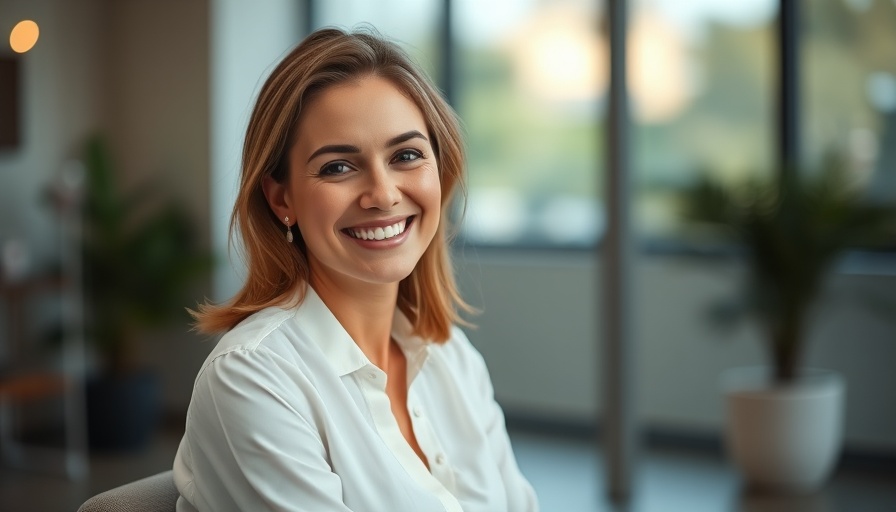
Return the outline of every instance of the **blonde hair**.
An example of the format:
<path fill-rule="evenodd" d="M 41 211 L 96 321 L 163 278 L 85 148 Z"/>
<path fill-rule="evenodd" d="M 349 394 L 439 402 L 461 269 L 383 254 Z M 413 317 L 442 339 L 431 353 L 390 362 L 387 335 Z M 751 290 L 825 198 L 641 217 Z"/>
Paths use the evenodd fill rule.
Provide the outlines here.
<path fill-rule="evenodd" d="M 472 310 L 459 296 L 449 253 L 448 211 L 455 186 L 463 186 L 464 154 L 459 123 L 454 112 L 425 75 L 397 45 L 372 31 L 350 32 L 329 28 L 313 32 L 281 61 L 263 85 L 250 118 L 243 148 L 240 184 L 230 223 L 230 242 L 237 233 L 241 236 L 248 272 L 243 288 L 227 304 L 202 304 L 197 312 L 192 312 L 197 330 L 208 334 L 228 331 L 251 314 L 270 306 L 294 305 L 302 300 L 310 271 L 304 243 L 300 235 L 295 244 L 285 243 L 283 225 L 271 210 L 262 190 L 263 178 L 271 176 L 280 183 L 288 179 L 288 152 L 297 135 L 295 131 L 304 105 L 324 88 L 366 75 L 376 75 L 390 80 L 420 108 L 427 122 L 440 176 L 442 214 L 437 234 L 410 275 L 400 283 L 397 305 L 413 324 L 417 336 L 441 343 L 449 338 L 451 325 L 461 321 L 457 309 Z"/>

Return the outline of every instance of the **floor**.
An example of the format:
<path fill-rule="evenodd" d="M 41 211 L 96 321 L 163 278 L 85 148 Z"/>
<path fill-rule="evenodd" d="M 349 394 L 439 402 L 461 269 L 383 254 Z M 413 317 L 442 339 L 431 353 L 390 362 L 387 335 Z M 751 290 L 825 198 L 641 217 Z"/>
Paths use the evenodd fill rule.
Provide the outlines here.
<path fill-rule="evenodd" d="M 689 450 L 668 448 L 647 450 L 638 458 L 631 501 L 624 505 L 613 505 L 606 497 L 602 460 L 592 443 L 581 440 L 568 440 L 528 433 L 514 432 L 512 440 L 519 465 L 534 486 L 544 512 L 565 511 L 626 512 L 896 512 L 896 473 L 879 470 L 853 470 L 837 472 L 823 489 L 813 495 L 784 497 L 752 494 L 743 491 L 737 474 L 720 455 L 701 450 Z"/>
<path fill-rule="evenodd" d="M 811 496 L 787 497 L 758 496 L 743 493 L 736 475 L 721 457 L 702 451 L 675 449 L 647 450 L 638 459 L 633 498 L 627 505 L 611 505 L 605 497 L 601 458 L 590 441 L 565 439 L 529 432 L 513 431 L 511 435 L 519 465 L 537 491 L 543 512 L 896 512 L 896 474 L 879 470 L 838 471 L 823 490 Z M 82 502 L 95 493 L 169 468 L 180 436 L 176 431 L 160 433 L 149 450 L 135 454 L 93 454 L 90 461 L 90 478 L 82 482 L 72 482 L 61 476 L 0 468 L 0 512 L 74 512 Z"/>

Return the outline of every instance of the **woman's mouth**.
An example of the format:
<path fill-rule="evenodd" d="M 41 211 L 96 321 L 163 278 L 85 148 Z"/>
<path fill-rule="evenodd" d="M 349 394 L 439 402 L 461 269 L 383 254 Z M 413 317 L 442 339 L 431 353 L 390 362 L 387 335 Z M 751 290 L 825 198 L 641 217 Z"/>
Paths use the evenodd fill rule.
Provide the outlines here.
<path fill-rule="evenodd" d="M 341 230 L 351 237 L 362 240 L 373 240 L 377 241 L 386 240 L 397 236 L 403 233 L 412 222 L 415 216 L 412 216 L 390 225 L 382 227 L 366 227 L 348 228 Z"/>

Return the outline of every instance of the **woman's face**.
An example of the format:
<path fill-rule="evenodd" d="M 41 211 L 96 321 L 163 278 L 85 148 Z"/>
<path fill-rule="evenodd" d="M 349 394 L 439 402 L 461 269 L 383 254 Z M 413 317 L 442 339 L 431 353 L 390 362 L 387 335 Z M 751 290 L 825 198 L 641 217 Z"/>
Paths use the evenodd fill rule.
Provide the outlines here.
<path fill-rule="evenodd" d="M 375 76 L 332 86 L 320 92 L 304 109 L 299 121 L 296 140 L 289 154 L 289 178 L 279 185 L 270 177 L 265 182 L 265 193 L 271 206 L 281 219 L 287 216 L 296 222 L 307 247 L 312 283 L 396 283 L 409 275 L 436 234 L 440 219 L 441 191 L 437 164 L 423 114 L 416 105 L 388 80 Z"/>

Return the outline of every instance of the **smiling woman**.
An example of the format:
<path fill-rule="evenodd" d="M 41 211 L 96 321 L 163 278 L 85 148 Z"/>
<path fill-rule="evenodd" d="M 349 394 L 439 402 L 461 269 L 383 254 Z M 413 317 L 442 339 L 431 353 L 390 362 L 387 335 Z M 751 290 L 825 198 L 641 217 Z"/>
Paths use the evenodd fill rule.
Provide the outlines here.
<path fill-rule="evenodd" d="M 227 304 L 201 306 L 195 314 L 199 330 L 224 334 L 196 377 L 185 433 L 173 465 L 180 496 L 178 510 L 286 510 L 345 511 L 349 510 L 526 512 L 538 510 L 534 492 L 518 469 L 484 361 L 457 326 L 459 310 L 469 309 L 457 292 L 447 247 L 449 205 L 455 186 L 463 180 L 463 150 L 456 116 L 427 78 L 396 45 L 375 34 L 327 29 L 313 33 L 279 64 L 263 86 L 249 122 L 244 147 L 240 188 L 231 223 L 245 246 L 249 273 L 241 291 Z"/>

